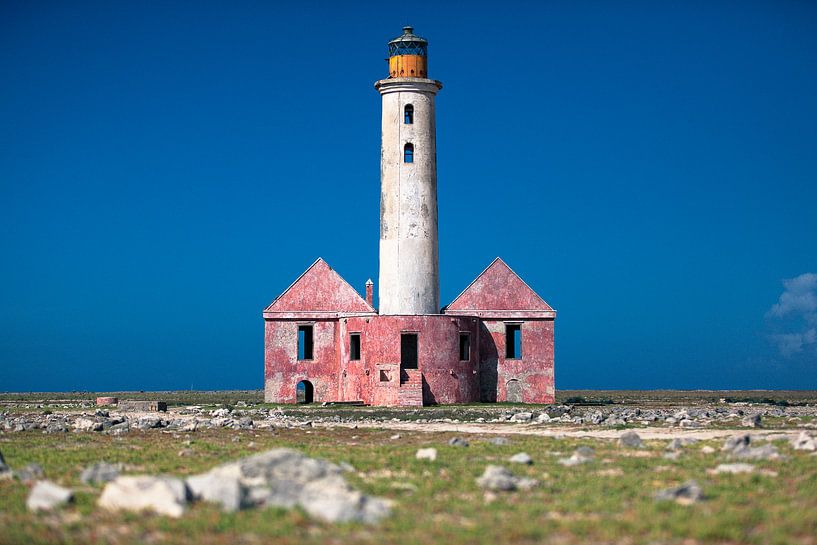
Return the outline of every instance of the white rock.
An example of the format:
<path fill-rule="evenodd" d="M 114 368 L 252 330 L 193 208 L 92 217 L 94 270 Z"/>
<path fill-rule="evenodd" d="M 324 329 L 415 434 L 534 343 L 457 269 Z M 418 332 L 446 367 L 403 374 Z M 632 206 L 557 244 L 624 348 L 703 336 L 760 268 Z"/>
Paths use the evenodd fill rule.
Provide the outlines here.
<path fill-rule="evenodd" d="M 531 422 L 533 415 L 529 412 L 521 412 L 513 415 L 510 420 L 513 422 Z"/>
<path fill-rule="evenodd" d="M 81 431 L 101 431 L 103 427 L 102 423 L 96 421 L 91 419 L 80 417 L 74 423 L 74 429 Z"/>
<path fill-rule="evenodd" d="M 800 450 L 813 451 L 817 450 L 817 440 L 816 440 L 806 432 L 802 431 L 799 436 L 795 439 L 791 441 L 791 445 L 794 450 Z"/>
<path fill-rule="evenodd" d="M 27 499 L 26 504 L 27 508 L 32 511 L 46 510 L 50 510 L 65 504 L 72 500 L 73 494 L 71 490 L 60 486 L 50 481 L 45 480 L 36 482 Z"/>
<path fill-rule="evenodd" d="M 231 512 L 237 511 L 245 505 L 247 493 L 245 488 L 240 481 L 241 473 L 238 465 L 220 467 L 206 473 L 187 478 L 185 482 L 193 498 L 219 504 L 224 511 Z"/>
<path fill-rule="evenodd" d="M 164 476 L 121 476 L 106 485 L 98 501 L 99 506 L 111 510 L 123 510 L 136 511 L 149 510 L 164 515 L 175 517 L 180 517 L 185 511 L 186 506 L 187 490 L 184 483 L 181 479 Z"/>
<path fill-rule="evenodd" d="M 424 460 L 435 461 L 437 457 L 437 448 L 425 448 L 423 449 L 418 449 L 416 453 L 416 459 L 420 460 Z"/>
<path fill-rule="evenodd" d="M 524 464 L 532 464 L 532 459 L 527 453 L 521 452 L 509 458 L 509 462 L 513 463 Z"/>
<path fill-rule="evenodd" d="M 719 474 L 727 473 L 730 474 L 747 473 L 751 473 L 755 470 L 755 466 L 750 464 L 742 463 L 734 463 L 732 464 L 720 464 L 715 468 L 714 473 Z"/>

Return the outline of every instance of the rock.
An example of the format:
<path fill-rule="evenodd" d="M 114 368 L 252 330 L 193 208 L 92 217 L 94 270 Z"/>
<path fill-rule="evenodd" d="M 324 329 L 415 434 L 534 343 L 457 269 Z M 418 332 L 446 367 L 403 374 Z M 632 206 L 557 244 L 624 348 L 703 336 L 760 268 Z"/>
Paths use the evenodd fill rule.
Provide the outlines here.
<path fill-rule="evenodd" d="M 798 450 L 813 451 L 817 450 L 817 440 L 804 431 L 802 431 L 798 437 L 790 442 L 791 445 L 794 450 Z"/>
<path fill-rule="evenodd" d="M 618 444 L 623 447 L 630 448 L 640 448 L 644 445 L 639 435 L 634 431 L 628 431 L 623 434 L 619 437 Z"/>
<path fill-rule="evenodd" d="M 693 444 L 697 441 L 695 439 L 685 438 L 675 438 L 671 441 L 670 441 L 665 450 L 672 451 L 680 450 L 684 447 Z"/>
<path fill-rule="evenodd" d="M 533 417 L 532 413 L 528 412 L 521 412 L 513 415 L 510 420 L 513 422 L 530 422 Z"/>
<path fill-rule="evenodd" d="M 80 479 L 83 484 L 90 485 L 100 485 L 112 481 L 118 477 L 122 469 L 122 464 L 111 464 L 103 461 L 94 464 L 85 468 L 80 475 Z"/>
<path fill-rule="evenodd" d="M 503 437 L 494 437 L 490 439 L 489 438 L 488 442 L 494 445 L 499 446 L 504 446 L 509 444 L 510 442 L 507 438 Z"/>
<path fill-rule="evenodd" d="M 109 412 L 106 410 L 101 409 L 97 409 L 94 414 L 98 417 L 105 417 L 105 418 L 109 417 Z"/>
<path fill-rule="evenodd" d="M 768 460 L 777 459 L 781 457 L 776 447 L 770 444 L 766 444 L 760 447 L 740 446 L 734 449 L 729 455 L 731 457 L 737 459 L 762 460 Z"/>
<path fill-rule="evenodd" d="M 742 435 L 734 436 L 728 438 L 725 442 L 720 451 L 732 451 L 740 447 L 748 447 L 751 443 L 751 436 L 747 434 Z"/>
<path fill-rule="evenodd" d="M 73 426 L 75 430 L 80 431 L 101 431 L 103 427 L 102 423 L 88 418 L 81 417 L 76 419 Z"/>
<path fill-rule="evenodd" d="M 6 463 L 1 451 L 0 454 L 0 480 L 10 479 L 13 478 L 13 473 L 10 467 Z"/>
<path fill-rule="evenodd" d="M 64 422 L 58 421 L 52 421 L 47 424 L 46 429 L 46 433 L 63 433 L 68 431 L 68 429 Z"/>
<path fill-rule="evenodd" d="M 401 437 L 401 435 L 399 434 L 395 434 L 390 437 L 391 440 L 399 440 Z"/>
<path fill-rule="evenodd" d="M 50 481 L 45 480 L 36 482 L 31 491 L 26 501 L 27 508 L 32 511 L 49 510 L 59 507 L 67 503 L 73 499 L 73 494 L 71 490 L 60 486 Z"/>
<path fill-rule="evenodd" d="M 231 511 L 253 506 L 270 506 L 288 508 L 299 506 L 312 516 L 330 522 L 347 522 L 351 521 L 374 523 L 390 513 L 390 501 L 367 496 L 352 488 L 341 475 L 342 469 L 337 465 L 325 461 L 307 457 L 297 451 L 280 448 L 219 466 L 206 473 L 188 478 L 187 483 L 193 498 L 219 503 L 224 510 Z"/>
<path fill-rule="evenodd" d="M 31 463 L 16 472 L 18 479 L 24 483 L 30 483 L 43 478 L 44 474 L 43 468 L 38 463 Z"/>
<path fill-rule="evenodd" d="M 701 447 L 701 452 L 704 454 L 711 454 L 715 452 L 716 450 L 712 447 L 708 445 L 704 445 L 706 446 Z"/>
<path fill-rule="evenodd" d="M 469 442 L 459 437 L 454 437 L 449 440 L 448 443 L 450 446 L 463 447 L 467 447 L 469 446 Z"/>
<path fill-rule="evenodd" d="M 516 454 L 510 458 L 509 457 L 509 462 L 513 463 L 524 464 L 532 464 L 532 458 L 526 453 L 523 452 Z"/>
<path fill-rule="evenodd" d="M 435 461 L 437 457 L 437 448 L 424 448 L 422 449 L 418 449 L 416 453 L 416 459 L 420 460 L 424 460 Z"/>
<path fill-rule="evenodd" d="M 743 426 L 756 428 L 761 427 L 761 415 L 758 413 L 746 417 L 742 419 L 741 424 Z"/>
<path fill-rule="evenodd" d="M 655 494 L 656 501 L 674 501 L 683 505 L 688 505 L 697 502 L 704 498 L 702 490 L 695 480 L 690 480 L 680 486 L 666 489 L 660 491 Z"/>
<path fill-rule="evenodd" d="M 534 479 L 516 477 L 506 467 L 494 465 L 488 465 L 482 476 L 476 479 L 478 486 L 485 489 L 495 491 L 510 491 L 519 489 L 526 490 L 532 488 L 539 483 Z"/>
<path fill-rule="evenodd" d="M 595 454 L 593 449 L 589 447 L 583 446 L 578 448 L 570 458 L 563 458 L 559 460 L 559 464 L 566 466 L 573 466 L 589 462 L 593 460 Z"/>
<path fill-rule="evenodd" d="M 752 473 L 756 467 L 752 465 L 744 463 L 736 463 L 732 464 L 720 464 L 712 471 L 716 474 L 728 473 L 729 474 L 748 473 Z"/>
<path fill-rule="evenodd" d="M 541 424 L 548 423 L 551 421 L 551 417 L 546 413 L 542 413 L 536 418 L 536 422 Z"/>
<path fill-rule="evenodd" d="M 241 509 L 250 505 L 247 488 L 242 485 L 240 468 L 237 464 L 229 467 L 190 477 L 186 479 L 186 484 L 193 498 L 219 504 L 224 511 L 231 512 Z"/>
<path fill-rule="evenodd" d="M 108 434 L 116 436 L 124 434 L 130 431 L 130 423 L 126 421 L 121 423 L 113 425 L 107 430 Z"/>
<path fill-rule="evenodd" d="M 165 476 L 121 476 L 107 483 L 98 501 L 98 506 L 111 510 L 143 511 L 148 510 L 160 514 L 176 518 L 181 516 L 185 511 L 187 503 L 187 488 L 181 479 Z"/>
<path fill-rule="evenodd" d="M 222 408 L 211 411 L 210 416 L 214 417 L 215 418 L 225 418 L 229 416 L 230 412 L 230 410 L 226 408 Z"/>
<path fill-rule="evenodd" d="M 162 421 L 159 417 L 145 416 L 138 419 L 134 426 L 134 427 L 138 429 L 143 430 L 155 429 L 161 427 Z"/>

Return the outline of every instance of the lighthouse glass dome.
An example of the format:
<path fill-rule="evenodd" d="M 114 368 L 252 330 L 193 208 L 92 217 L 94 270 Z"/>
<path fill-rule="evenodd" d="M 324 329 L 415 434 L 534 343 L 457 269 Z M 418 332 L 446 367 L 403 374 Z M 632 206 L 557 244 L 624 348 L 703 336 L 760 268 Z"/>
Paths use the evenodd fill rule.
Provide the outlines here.
<path fill-rule="evenodd" d="M 407 55 L 427 56 L 427 40 L 413 34 L 413 28 L 409 26 L 403 27 L 403 34 L 388 43 L 389 57 Z"/>

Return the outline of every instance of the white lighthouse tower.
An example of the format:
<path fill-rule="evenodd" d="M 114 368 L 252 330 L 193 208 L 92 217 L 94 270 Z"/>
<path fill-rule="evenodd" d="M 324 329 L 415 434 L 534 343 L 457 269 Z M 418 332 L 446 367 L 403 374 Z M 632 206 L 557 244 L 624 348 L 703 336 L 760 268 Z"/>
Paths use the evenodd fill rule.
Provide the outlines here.
<path fill-rule="evenodd" d="M 382 98 L 381 193 L 380 228 L 379 314 L 396 315 L 436 314 L 440 312 L 439 291 L 438 232 L 436 150 L 435 95 L 442 87 L 441 82 L 427 78 L 427 40 L 413 34 L 412 27 L 404 27 L 403 34 L 389 43 L 389 77 L 374 83 Z"/>

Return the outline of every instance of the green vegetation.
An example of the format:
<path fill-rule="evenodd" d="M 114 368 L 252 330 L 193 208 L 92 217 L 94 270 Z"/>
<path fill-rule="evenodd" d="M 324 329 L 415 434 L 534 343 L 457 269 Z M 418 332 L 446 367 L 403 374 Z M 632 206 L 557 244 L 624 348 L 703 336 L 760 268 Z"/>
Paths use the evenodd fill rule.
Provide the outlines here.
<path fill-rule="evenodd" d="M 447 446 L 451 434 L 401 432 L 401 439 L 392 440 L 393 431 L 353 429 L 300 428 L 269 431 L 208 430 L 190 434 L 153 431 L 114 437 L 101 434 L 48 434 L 29 432 L 0 434 L 0 449 L 13 469 L 34 461 L 42 465 L 47 477 L 76 491 L 76 503 L 53 514 L 29 514 L 24 507 L 28 487 L 17 481 L 0 481 L 0 543 L 35 545 L 41 543 L 143 543 L 226 544 L 245 543 L 318 544 L 335 543 L 408 544 L 603 543 L 764 544 L 817 544 L 817 456 L 791 449 L 784 441 L 775 444 L 788 459 L 756 462 L 757 472 L 743 475 L 713 475 L 706 472 L 726 460 L 720 453 L 703 454 L 700 447 L 707 444 L 719 450 L 721 442 L 702 442 L 686 447 L 677 462 L 662 458 L 667 441 L 648 441 L 645 450 L 624 450 L 611 441 L 592 439 L 562 439 L 509 435 L 511 445 L 490 445 L 481 434 L 465 436 L 472 444 L 466 448 Z M 299 511 L 249 510 L 227 515 L 208 505 L 198 504 L 177 520 L 151 515 L 108 513 L 94 506 L 100 490 L 79 483 L 80 470 L 99 460 L 128 464 L 128 473 L 164 473 L 183 476 L 201 472 L 221 462 L 280 446 L 297 448 L 307 454 L 337 462 L 348 461 L 358 470 L 347 478 L 364 492 L 395 500 L 393 515 L 379 526 L 333 525 L 315 522 Z M 504 464 L 518 475 L 540 479 L 540 486 L 530 491 L 485 494 L 474 482 L 488 464 Z M 653 501 L 655 491 L 692 479 L 700 483 L 708 499 L 688 506 Z M 597 450 L 594 462 L 566 468 L 556 462 L 583 444 Z M 440 450 L 437 462 L 417 461 L 414 456 L 416 449 L 431 446 Z M 524 450 L 536 461 L 531 467 L 508 464 L 507 457 Z"/>

